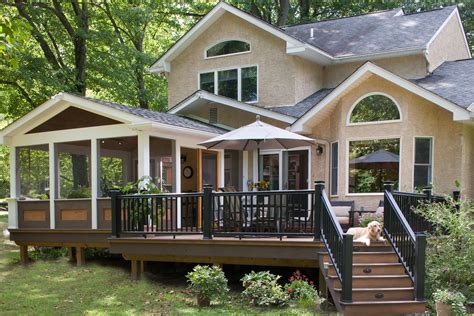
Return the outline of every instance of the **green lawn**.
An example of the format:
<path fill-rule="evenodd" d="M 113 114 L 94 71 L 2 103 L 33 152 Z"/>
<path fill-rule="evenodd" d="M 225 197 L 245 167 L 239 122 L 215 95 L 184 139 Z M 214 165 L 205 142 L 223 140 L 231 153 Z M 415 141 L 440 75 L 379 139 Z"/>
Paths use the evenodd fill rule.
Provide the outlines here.
<path fill-rule="evenodd" d="M 89 261 L 84 267 L 77 267 L 67 262 L 66 258 L 48 261 L 38 260 L 25 268 L 18 264 L 19 258 L 18 247 L 6 240 L 2 233 L 0 243 L 0 315 L 23 315 L 27 314 L 42 315 L 72 315 L 128 315 L 145 314 L 174 315 L 178 314 L 223 315 L 265 314 L 270 315 L 314 315 L 311 311 L 292 306 L 284 308 L 259 308 L 251 307 L 241 300 L 238 291 L 232 291 L 227 302 L 204 309 L 195 308 L 195 296 L 187 290 L 184 276 L 185 272 L 181 273 L 146 273 L 144 279 L 138 282 L 129 280 L 128 264 L 120 260 L 105 260 Z M 0 216 L 0 233 L 7 227 L 7 216 Z"/>

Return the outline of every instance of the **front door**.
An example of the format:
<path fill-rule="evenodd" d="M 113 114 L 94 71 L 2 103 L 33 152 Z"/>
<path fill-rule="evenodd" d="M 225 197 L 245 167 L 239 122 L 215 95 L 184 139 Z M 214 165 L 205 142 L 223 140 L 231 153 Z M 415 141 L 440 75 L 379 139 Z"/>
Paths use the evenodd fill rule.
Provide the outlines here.
<path fill-rule="evenodd" d="M 284 189 L 291 190 L 303 190 L 308 189 L 308 150 L 300 150 L 298 151 L 292 151 L 284 152 L 284 162 L 285 168 L 283 173 L 284 175 Z"/>

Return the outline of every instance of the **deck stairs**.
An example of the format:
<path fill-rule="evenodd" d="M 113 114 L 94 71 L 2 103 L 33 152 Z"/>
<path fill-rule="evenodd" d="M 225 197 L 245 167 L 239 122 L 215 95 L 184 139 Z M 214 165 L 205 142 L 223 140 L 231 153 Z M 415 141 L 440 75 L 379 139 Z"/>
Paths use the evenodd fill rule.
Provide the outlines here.
<path fill-rule="evenodd" d="M 319 260 L 322 273 L 326 282 L 327 288 L 331 295 L 338 311 L 348 315 L 402 315 L 424 313 L 425 309 L 425 302 L 415 301 L 413 284 L 411 279 L 400 262 L 398 257 L 391 246 L 382 242 L 373 243 L 370 247 L 360 243 L 354 242 L 353 255 L 353 276 L 352 303 L 341 302 L 341 285 L 330 259 L 327 253 L 320 253 Z"/>

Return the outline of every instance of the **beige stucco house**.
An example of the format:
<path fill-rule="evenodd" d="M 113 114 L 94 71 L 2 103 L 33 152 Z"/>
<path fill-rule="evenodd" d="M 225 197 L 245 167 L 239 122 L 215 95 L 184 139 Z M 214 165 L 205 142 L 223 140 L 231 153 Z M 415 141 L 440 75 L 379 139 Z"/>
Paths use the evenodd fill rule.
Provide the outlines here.
<path fill-rule="evenodd" d="M 147 175 L 160 179 L 159 186 L 173 192 L 201 191 L 203 183 L 217 187 L 233 186 L 241 190 L 248 190 L 250 184 L 266 179 L 274 190 L 311 188 L 314 180 L 324 180 L 332 200 L 354 200 L 357 208 L 375 209 L 383 198 L 382 183 L 387 180 L 394 181 L 397 189 L 409 192 L 432 186 L 435 193 L 448 193 L 460 189 L 465 197 L 474 197 L 474 65 L 456 6 L 408 15 L 398 9 L 345 18 L 278 28 L 223 2 L 219 3 L 149 68 L 152 73 L 165 75 L 168 80 L 168 113 L 161 113 L 64 93 L 58 94 L 0 132 L 0 142 L 12 148 L 10 159 L 11 170 L 10 227 L 77 228 L 86 227 L 96 229 L 110 227 L 110 207 L 103 201 L 109 181 L 123 183 Z M 266 122 L 315 139 L 316 145 L 288 150 L 262 150 L 259 158 L 256 151 L 206 151 L 199 143 L 230 130 L 253 122 L 257 114 Z M 82 167 L 87 194 L 73 190 L 62 172 L 72 163 Z M 111 179 L 103 178 L 109 164 L 118 164 L 122 173 Z M 31 156 L 46 168 L 38 168 L 32 183 Z M 24 202 L 39 196 L 44 197 L 36 203 Z"/>

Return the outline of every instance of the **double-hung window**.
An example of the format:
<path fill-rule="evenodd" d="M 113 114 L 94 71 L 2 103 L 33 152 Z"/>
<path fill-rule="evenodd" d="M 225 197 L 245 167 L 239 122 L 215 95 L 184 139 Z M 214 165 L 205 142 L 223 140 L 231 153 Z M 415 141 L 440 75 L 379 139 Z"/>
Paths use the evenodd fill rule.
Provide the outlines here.
<path fill-rule="evenodd" d="M 257 79 L 257 66 L 249 66 L 251 67 L 246 67 L 222 70 L 200 73 L 199 78 L 199 89 L 238 100 L 244 102 L 258 102 Z"/>
<path fill-rule="evenodd" d="M 414 190 L 426 187 L 431 185 L 432 181 L 432 163 L 433 159 L 432 155 L 433 151 L 433 139 L 430 137 L 416 137 L 415 140 L 414 171 Z"/>

